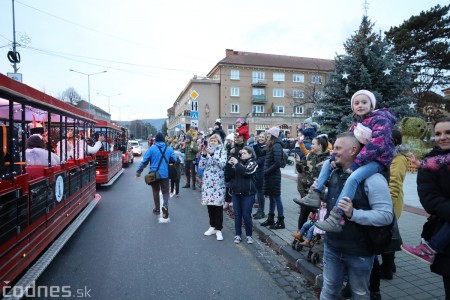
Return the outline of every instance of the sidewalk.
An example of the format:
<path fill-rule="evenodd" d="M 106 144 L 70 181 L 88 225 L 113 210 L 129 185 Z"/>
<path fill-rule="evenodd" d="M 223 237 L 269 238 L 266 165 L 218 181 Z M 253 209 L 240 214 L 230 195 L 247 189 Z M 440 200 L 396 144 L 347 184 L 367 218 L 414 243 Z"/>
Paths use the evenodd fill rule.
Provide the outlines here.
<path fill-rule="evenodd" d="M 286 229 L 278 230 L 271 230 L 259 225 L 259 220 L 254 220 L 254 228 L 261 237 L 269 242 L 273 248 L 284 256 L 292 265 L 296 265 L 298 270 L 312 283 L 319 287 L 322 283 L 322 270 L 305 259 L 309 249 L 298 252 L 292 249 L 291 244 L 293 239 L 291 234 L 297 230 L 299 206 L 291 200 L 299 196 L 296 187 L 296 175 L 293 166 L 286 166 L 282 171 L 282 198 L 284 210 Z M 445 299 L 442 277 L 430 272 L 429 266 L 399 251 L 396 255 L 396 261 L 397 271 L 394 275 L 394 280 L 381 280 L 382 299 Z M 423 209 L 417 196 L 416 179 L 416 174 L 407 173 L 404 184 L 404 197 L 405 207 L 403 213 L 398 221 L 402 238 L 405 244 L 417 244 L 420 240 L 420 234 L 427 215 Z M 266 215 L 268 210 L 268 198 L 265 209 Z"/>

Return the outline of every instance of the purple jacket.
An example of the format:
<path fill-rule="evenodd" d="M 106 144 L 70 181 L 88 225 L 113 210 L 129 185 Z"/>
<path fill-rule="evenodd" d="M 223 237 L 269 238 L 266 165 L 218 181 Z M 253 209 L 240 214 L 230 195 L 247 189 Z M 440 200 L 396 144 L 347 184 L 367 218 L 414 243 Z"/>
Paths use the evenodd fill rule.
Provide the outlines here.
<path fill-rule="evenodd" d="M 353 131 L 358 122 L 372 130 L 372 139 L 363 147 L 350 167 L 352 171 L 372 161 L 377 161 L 387 168 L 390 166 L 394 155 L 395 149 L 392 136 L 392 129 L 396 121 L 396 117 L 384 107 L 383 109 L 375 110 L 368 114 L 364 121 L 360 116 L 356 116 L 354 122 L 348 131 Z"/>

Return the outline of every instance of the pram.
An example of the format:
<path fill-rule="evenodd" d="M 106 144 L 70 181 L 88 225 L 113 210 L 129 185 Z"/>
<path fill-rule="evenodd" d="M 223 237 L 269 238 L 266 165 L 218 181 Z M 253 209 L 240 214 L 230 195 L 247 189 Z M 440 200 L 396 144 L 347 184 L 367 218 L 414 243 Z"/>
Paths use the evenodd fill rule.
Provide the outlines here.
<path fill-rule="evenodd" d="M 310 242 L 310 246 L 305 246 L 301 244 L 303 241 L 303 239 L 299 240 L 296 237 L 294 240 L 291 244 L 292 248 L 297 251 L 301 251 L 304 247 L 308 247 L 310 249 L 309 250 L 306 257 L 308 262 L 310 262 L 314 264 L 316 264 L 320 262 L 320 255 L 318 252 L 314 252 L 314 250 L 315 246 L 320 244 L 321 236 L 320 234 L 315 234 Z"/>

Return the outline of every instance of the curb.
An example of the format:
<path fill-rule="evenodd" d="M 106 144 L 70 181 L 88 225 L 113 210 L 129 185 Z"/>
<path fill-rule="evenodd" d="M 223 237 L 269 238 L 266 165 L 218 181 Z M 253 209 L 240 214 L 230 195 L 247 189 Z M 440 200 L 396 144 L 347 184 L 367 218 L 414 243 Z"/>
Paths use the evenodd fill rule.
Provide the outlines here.
<path fill-rule="evenodd" d="M 301 253 L 293 249 L 290 244 L 288 244 L 269 229 L 254 222 L 253 226 L 253 230 L 258 233 L 259 237 L 265 242 L 267 242 L 272 249 L 281 255 L 287 260 L 289 265 L 295 267 L 299 273 L 303 274 L 306 280 L 318 288 L 322 287 L 323 280 L 322 277 L 322 271 L 316 267 L 311 263 L 307 261 L 306 257 Z"/>

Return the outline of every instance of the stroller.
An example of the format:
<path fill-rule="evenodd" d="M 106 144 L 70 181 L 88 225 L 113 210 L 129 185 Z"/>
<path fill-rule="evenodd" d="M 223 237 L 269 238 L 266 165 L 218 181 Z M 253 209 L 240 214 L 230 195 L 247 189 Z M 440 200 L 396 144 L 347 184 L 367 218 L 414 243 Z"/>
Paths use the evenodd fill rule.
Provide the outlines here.
<path fill-rule="evenodd" d="M 309 247 L 309 250 L 306 257 L 308 262 L 310 262 L 314 264 L 316 264 L 320 262 L 320 255 L 318 252 L 314 252 L 315 247 L 320 244 L 321 236 L 320 234 L 315 234 L 313 238 L 310 242 L 310 246 L 306 246 L 302 245 L 303 239 L 300 240 L 296 239 L 291 243 L 292 248 L 297 251 L 301 251 L 304 247 Z"/>

